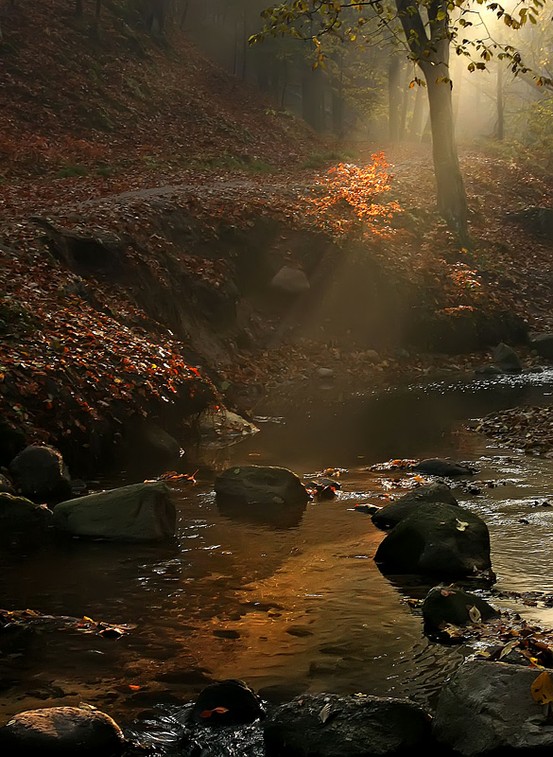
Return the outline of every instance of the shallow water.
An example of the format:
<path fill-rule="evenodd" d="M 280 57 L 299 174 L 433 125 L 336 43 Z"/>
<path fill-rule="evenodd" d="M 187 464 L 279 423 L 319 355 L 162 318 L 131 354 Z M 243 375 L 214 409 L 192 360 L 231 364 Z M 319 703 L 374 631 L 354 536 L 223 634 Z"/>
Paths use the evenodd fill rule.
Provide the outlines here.
<path fill-rule="evenodd" d="M 257 419 L 261 432 L 235 447 L 204 453 L 217 467 L 249 463 L 285 465 L 307 479 L 329 467 L 341 469 L 342 488 L 335 500 L 310 503 L 295 523 L 267 524 L 220 512 L 209 480 L 173 485 L 178 511 L 178 538 L 167 546 L 66 542 L 23 554 L 0 554 L 3 606 L 136 625 L 127 635 L 115 640 L 75 630 L 14 633 L 1 639 L 1 721 L 26 708 L 90 702 L 125 723 L 160 704 L 166 707 L 191 700 L 209 681 L 240 677 L 270 701 L 281 701 L 301 692 L 327 691 L 405 696 L 430 706 L 445 677 L 461 662 L 466 649 L 435 644 L 423 636 L 420 616 L 408 603 L 409 596 L 424 596 L 428 586 L 407 579 L 391 580 L 381 575 L 372 558 L 384 534 L 373 526 L 369 516 L 353 509 L 356 503 L 382 504 L 414 483 L 412 474 L 399 471 L 376 472 L 369 467 L 392 458 L 448 457 L 477 466 L 479 472 L 469 479 L 480 490 L 470 494 L 464 482 L 450 482 L 460 503 L 478 513 L 490 527 L 493 569 L 497 575 L 496 590 L 553 592 L 553 574 L 550 570 L 553 520 L 553 481 L 553 461 L 498 449 L 480 436 L 464 429 L 465 420 L 514 405 L 552 403 L 553 372 L 455 386 L 441 383 L 337 400 L 330 386 L 283 406 L 279 417 Z M 553 627 L 553 609 L 501 599 L 500 606 L 518 611 L 531 622 Z"/>

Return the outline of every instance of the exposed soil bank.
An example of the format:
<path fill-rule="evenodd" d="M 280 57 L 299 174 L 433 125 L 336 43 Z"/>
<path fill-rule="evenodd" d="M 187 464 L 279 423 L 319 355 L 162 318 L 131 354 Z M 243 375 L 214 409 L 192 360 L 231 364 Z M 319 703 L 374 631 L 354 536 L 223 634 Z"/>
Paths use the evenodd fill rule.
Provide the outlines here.
<path fill-rule="evenodd" d="M 434 217 L 412 211 L 398 213 L 394 230 L 368 240 L 332 235 L 309 216 L 306 184 L 263 182 L 243 176 L 193 187 L 185 184 L 126 193 L 55 208 L 50 212 L 6 221 L 0 246 L 2 289 L 0 301 L 0 387 L 3 420 L 23 433 L 26 442 L 43 441 L 56 445 L 81 476 L 140 455 L 141 438 L 151 451 L 151 425 L 170 433 L 184 448 L 194 436 L 196 415 L 209 406 L 223 405 L 249 415 L 269 388 L 288 382 L 316 377 L 379 386 L 406 373 L 418 374 L 442 368 L 457 370 L 489 362 L 489 349 L 501 341 L 524 346 L 529 326 L 523 301 L 513 304 L 511 291 L 492 279 L 489 268 L 472 261 L 475 287 L 459 286 L 454 276 L 463 256 Z M 298 294 L 271 284 L 281 268 L 302 270 L 310 284 Z M 449 253 L 415 255 L 414 251 L 438 233 Z M 8 435 L 2 459 L 4 465 L 13 451 L 13 435 Z"/>

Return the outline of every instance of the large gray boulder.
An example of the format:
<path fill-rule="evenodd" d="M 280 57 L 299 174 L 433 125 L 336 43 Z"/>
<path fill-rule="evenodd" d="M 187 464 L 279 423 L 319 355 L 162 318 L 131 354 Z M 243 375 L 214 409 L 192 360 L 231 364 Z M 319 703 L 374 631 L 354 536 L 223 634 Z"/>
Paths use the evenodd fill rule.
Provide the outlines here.
<path fill-rule="evenodd" d="M 458 503 L 450 488 L 446 483 L 436 482 L 428 485 L 421 486 L 413 490 L 402 496 L 393 502 L 384 506 L 372 515 L 372 521 L 378 528 L 385 529 L 390 529 L 394 527 L 404 518 L 410 513 L 422 504 L 436 502 L 443 502 L 457 507 Z"/>
<path fill-rule="evenodd" d="M 51 446 L 45 445 L 29 445 L 15 456 L 9 466 L 10 474 L 20 494 L 36 502 L 49 502 L 67 498 L 71 493 L 70 476 L 61 454 L 58 450 Z"/>
<path fill-rule="evenodd" d="M 125 541 L 160 541 L 174 536 L 176 527 L 176 512 L 169 487 L 162 482 L 134 484 L 66 501 L 57 505 L 54 510 L 54 525 L 60 531 L 74 536 Z"/>
<path fill-rule="evenodd" d="M 114 757 L 122 753 L 125 743 L 121 729 L 110 716 L 94 708 L 68 707 L 56 707 L 21 712 L 10 720 L 0 731 L 0 747 L 3 755 L 19 755 L 27 757 Z"/>
<path fill-rule="evenodd" d="M 496 579 L 491 569 L 489 530 L 484 521 L 477 515 L 459 506 L 438 502 L 420 505 L 396 525 L 380 544 L 374 558 L 384 572 L 400 574 L 415 573 L 438 575 L 443 578 L 457 578 L 467 576 L 477 576 L 492 580 Z"/>
<path fill-rule="evenodd" d="M 482 660 L 465 661 L 444 684 L 438 698 L 433 725 L 434 738 L 444 746 L 465 757 L 477 757 L 486 755 L 548 754 L 553 752 L 553 720 L 545 716 L 543 708 L 531 698 L 531 686 L 541 670 L 507 663 Z"/>
<path fill-rule="evenodd" d="M 309 499 L 309 494 L 298 476 L 287 468 L 276 466 L 265 466 L 248 465 L 229 468 L 216 477 L 214 485 L 215 492 L 218 500 L 232 500 L 251 505 L 305 505 Z"/>
<path fill-rule="evenodd" d="M 307 694 L 299 697 L 275 709 L 263 723 L 267 755 L 277 757 L 383 757 L 402 754 L 415 754 L 417 749 L 422 749 L 424 754 L 431 740 L 431 717 L 420 707 L 409 700 L 379 697 L 361 694 L 349 696 L 340 696 L 336 694 Z"/>

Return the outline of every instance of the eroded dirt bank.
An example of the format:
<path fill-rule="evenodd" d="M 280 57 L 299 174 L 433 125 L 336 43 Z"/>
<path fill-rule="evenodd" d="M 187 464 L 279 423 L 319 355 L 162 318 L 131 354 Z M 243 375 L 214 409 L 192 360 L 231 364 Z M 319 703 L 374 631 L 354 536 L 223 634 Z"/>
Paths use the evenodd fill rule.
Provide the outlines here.
<path fill-rule="evenodd" d="M 137 445 L 136 425 L 162 427 L 184 446 L 193 435 L 196 413 L 209 406 L 223 405 L 248 415 L 267 392 L 289 381 L 325 377 L 364 389 L 435 371 L 469 371 L 490 361 L 490 348 L 502 341 L 518 347 L 527 366 L 538 362 L 528 349 L 528 333 L 550 329 L 551 239 L 531 226 L 524 214 L 511 216 L 513 197 L 473 212 L 474 250 L 460 249 L 432 210 L 431 175 L 424 149 L 414 154 L 398 153 L 388 170 L 396 174 L 389 195 L 400 202 L 400 209 L 368 234 L 359 225 L 338 231 L 311 201 L 329 191 L 323 171 L 263 176 L 217 174 L 197 180 L 184 173 L 178 182 L 102 197 L 89 196 L 85 179 L 60 181 L 56 202 L 49 185 L 29 199 L 22 186 L 9 188 L 10 204 L 4 207 L 0 245 L 2 289 L 0 301 L 0 393 L 4 423 L 22 433 L 25 440 L 55 443 L 76 468 L 90 471 L 125 458 L 129 435 Z M 514 171 L 512 164 L 473 153 L 465 157 L 473 206 L 480 206 Z M 301 270 L 309 284 L 293 294 L 270 283 L 281 268 Z M 547 185 L 537 175 L 515 208 L 542 203 Z M 6 430 L 3 455 L 5 460 L 23 438 Z M 428 196 L 412 194 L 414 176 L 428 187 Z M 332 210 L 350 219 L 352 209 L 345 203 Z"/>

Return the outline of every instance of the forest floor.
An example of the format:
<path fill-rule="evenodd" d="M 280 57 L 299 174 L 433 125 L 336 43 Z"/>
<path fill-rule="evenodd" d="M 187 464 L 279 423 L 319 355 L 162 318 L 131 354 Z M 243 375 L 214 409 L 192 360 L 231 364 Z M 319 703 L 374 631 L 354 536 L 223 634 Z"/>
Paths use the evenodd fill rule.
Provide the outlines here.
<path fill-rule="evenodd" d="M 289 393 L 290 383 L 316 379 L 318 369 L 331 372 L 337 385 L 379 387 L 405 378 L 471 372 L 491 360 L 489 348 L 452 353 L 355 338 L 349 324 L 341 332 L 314 321 L 302 325 L 302 308 L 250 310 L 248 323 L 259 328 L 245 347 L 232 332 L 223 346 L 218 324 L 198 324 L 192 303 L 180 333 L 164 319 L 171 296 L 182 300 L 190 289 L 206 293 L 222 309 L 233 294 L 236 240 L 224 247 L 229 234 L 246 235 L 260 223 L 276 224 L 280 263 L 305 268 L 308 246 L 332 244 L 335 251 L 360 244 L 388 281 L 408 284 L 422 303 L 445 317 L 479 310 L 508 312 L 524 320 L 532 332 L 553 331 L 553 243 L 519 213 L 530 207 L 551 207 L 552 175 L 522 149 L 489 143 L 460 149 L 469 202 L 472 249 L 460 248 L 436 212 L 430 145 L 337 144 L 314 135 L 303 123 L 261 99 L 260 95 L 203 58 L 180 34 L 168 48 L 121 24 L 116 15 L 105 15 L 101 32 L 70 17 L 60 0 L 45 0 L 32 13 L 17 8 L 4 24 L 0 204 L 0 410 L 5 421 L 25 430 L 28 440 L 85 442 L 89 424 L 129 406 L 147 416 L 153 403 L 170 403 L 185 390 L 190 401 L 232 404 L 240 388 L 237 410 L 254 411 L 258 390 Z M 367 231 L 355 219 L 355 207 L 378 170 L 388 175 L 390 187 L 381 197 L 400 205 L 391 218 L 381 213 Z M 335 203 L 326 215 L 317 201 L 337 193 L 327 169 L 344 161 L 368 167 L 361 183 L 353 185 L 354 202 Z M 111 254 L 107 273 L 76 265 L 71 244 L 76 237 L 81 247 L 101 239 L 93 254 Z M 552 419 L 540 418 L 541 435 L 553 449 Z M 516 444 L 519 425 L 514 421 L 503 434 L 504 442 Z M 526 368 L 538 362 L 523 343 L 519 347 Z M 175 290 L 174 265 L 184 277 L 183 289 Z M 160 230 L 159 216 L 176 220 Z M 218 342 L 202 352 L 197 342 Z M 330 279 L 338 278 L 337 254 Z M 291 245 L 295 233 L 308 242 Z M 125 271 L 117 270 L 118 256 L 123 256 Z M 42 23 L 49 34 L 36 35 Z M 174 323 L 183 325 L 179 310 Z M 255 390 L 247 402 L 248 386 Z M 357 309 L 362 320 L 364 302 Z"/>

